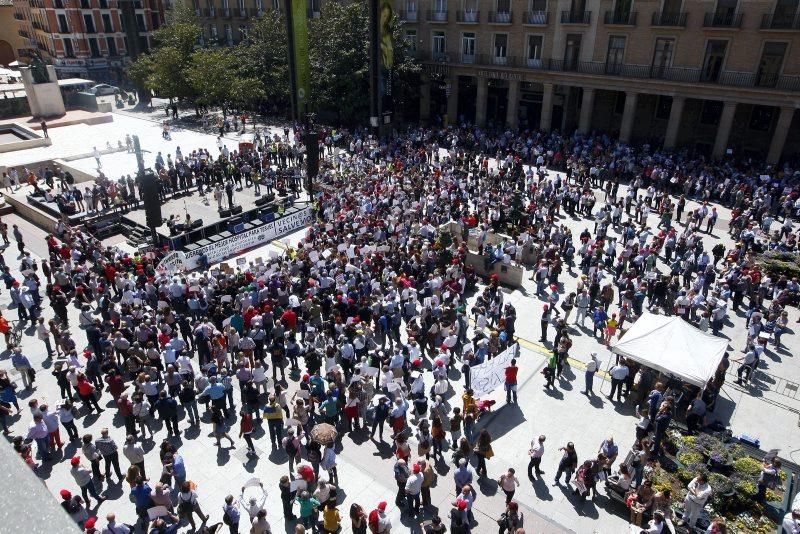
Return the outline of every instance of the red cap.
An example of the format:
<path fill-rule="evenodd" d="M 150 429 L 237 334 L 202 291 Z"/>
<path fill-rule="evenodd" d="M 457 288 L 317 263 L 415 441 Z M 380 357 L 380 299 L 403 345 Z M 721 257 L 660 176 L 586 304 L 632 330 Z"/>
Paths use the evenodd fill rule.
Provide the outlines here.
<path fill-rule="evenodd" d="M 84 526 L 87 528 L 94 528 L 96 523 L 97 519 L 96 517 L 90 517 L 84 522 Z"/>
<path fill-rule="evenodd" d="M 457 499 L 456 504 L 459 510 L 465 510 L 467 507 L 467 501 L 463 499 Z"/>
<path fill-rule="evenodd" d="M 414 474 L 419 473 L 421 469 L 419 464 L 417 463 L 415 463 L 412 468 Z"/>
<path fill-rule="evenodd" d="M 387 504 L 385 501 L 382 501 L 378 503 L 377 507 L 379 510 L 384 511 L 386 510 Z"/>
<path fill-rule="evenodd" d="M 71 495 L 72 496 L 70 491 L 66 489 L 62 489 L 61 491 L 60 489 L 60 495 L 64 500 L 71 499 Z"/>
<path fill-rule="evenodd" d="M 80 462 L 80 456 L 76 456 L 78 455 L 71 457 L 71 465 L 73 465 L 74 466 L 79 464 Z"/>
<path fill-rule="evenodd" d="M 311 379 L 310 378 L 309 373 L 308 375 L 307 373 L 303 375 L 302 379 L 303 381 Z"/>
<path fill-rule="evenodd" d="M 546 302 L 543 306 L 544 311 L 545 310 L 549 309 L 549 306 Z"/>

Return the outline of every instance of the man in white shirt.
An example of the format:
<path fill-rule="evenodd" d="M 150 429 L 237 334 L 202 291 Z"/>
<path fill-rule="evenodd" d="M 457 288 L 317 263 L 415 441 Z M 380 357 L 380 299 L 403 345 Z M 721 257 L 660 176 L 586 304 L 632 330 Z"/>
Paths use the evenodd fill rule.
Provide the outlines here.
<path fill-rule="evenodd" d="M 544 443 L 546 438 L 544 435 L 540 435 L 537 440 L 531 441 L 531 447 L 529 451 L 530 460 L 528 466 L 528 475 L 529 479 L 533 479 L 534 469 L 537 477 L 541 479 L 541 475 L 545 473 L 540 468 L 541 461 L 544 451 Z"/>
<path fill-rule="evenodd" d="M 707 481 L 707 476 L 701 473 L 690 482 L 687 487 L 688 492 L 684 502 L 684 512 L 682 520 L 677 523 L 681 526 L 688 525 L 690 529 L 693 529 L 696 522 L 707 501 L 712 494 L 712 490 Z"/>

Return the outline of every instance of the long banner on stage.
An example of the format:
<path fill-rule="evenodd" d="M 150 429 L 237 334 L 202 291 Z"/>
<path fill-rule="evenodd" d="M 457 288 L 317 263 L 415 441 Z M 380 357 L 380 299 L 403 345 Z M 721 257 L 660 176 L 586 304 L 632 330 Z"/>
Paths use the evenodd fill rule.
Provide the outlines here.
<path fill-rule="evenodd" d="M 185 253 L 184 266 L 188 271 L 199 267 L 199 257 L 205 254 L 208 265 L 216 263 L 241 253 L 254 247 L 266 244 L 270 241 L 309 225 L 312 221 L 312 209 L 308 207 L 302 210 L 285 216 L 260 226 L 193 250 Z"/>
<path fill-rule="evenodd" d="M 518 356 L 519 352 L 519 344 L 515 343 L 498 355 L 491 359 L 471 368 L 470 372 L 471 380 L 471 385 L 474 397 L 479 398 L 489 395 L 499 386 L 503 385 L 505 381 L 505 369 L 510 365 L 510 361 Z"/>

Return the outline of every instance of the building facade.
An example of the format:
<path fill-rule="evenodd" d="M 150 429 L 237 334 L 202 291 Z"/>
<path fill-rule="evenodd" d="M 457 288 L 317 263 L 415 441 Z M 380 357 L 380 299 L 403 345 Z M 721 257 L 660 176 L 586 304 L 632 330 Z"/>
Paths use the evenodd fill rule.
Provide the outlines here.
<path fill-rule="evenodd" d="M 249 19 L 263 16 L 269 10 L 282 10 L 283 0 L 185 0 L 186 6 L 194 10 L 202 29 L 201 42 L 205 44 L 232 46 L 242 41 L 246 35 Z"/>
<path fill-rule="evenodd" d="M 0 0 L 0 66 L 6 66 L 25 53 L 26 44 L 24 40 L 18 33 L 18 20 L 14 17 L 15 13 L 12 0 Z"/>
<path fill-rule="evenodd" d="M 610 132 L 629 143 L 651 140 L 667 147 L 686 147 L 713 156 L 729 154 L 758 157 L 773 162 L 800 153 L 800 0 L 396 0 L 395 9 L 404 23 L 404 31 L 424 67 L 419 114 L 420 120 L 461 120 L 480 124 L 504 124 L 513 127 Z"/>
<path fill-rule="evenodd" d="M 124 68 L 129 61 L 129 44 L 120 2 L 133 1 L 139 50 L 144 51 L 152 46 L 152 32 L 164 23 L 164 6 L 161 0 L 14 0 L 15 16 L 19 24 L 18 34 L 26 40 L 27 48 L 35 50 L 54 65 L 59 78 L 82 77 L 99 81 L 117 82 L 123 79 Z"/>

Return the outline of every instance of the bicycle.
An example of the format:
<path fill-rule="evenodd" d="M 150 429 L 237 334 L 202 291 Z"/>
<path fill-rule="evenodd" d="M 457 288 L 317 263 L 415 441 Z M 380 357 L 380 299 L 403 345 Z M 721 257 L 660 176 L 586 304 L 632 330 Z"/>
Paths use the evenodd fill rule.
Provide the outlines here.
<path fill-rule="evenodd" d="M 22 330 L 23 330 L 20 326 L 19 321 L 13 320 L 11 322 L 11 328 L 9 332 L 9 347 L 16 347 L 20 346 L 21 341 L 22 337 Z"/>

